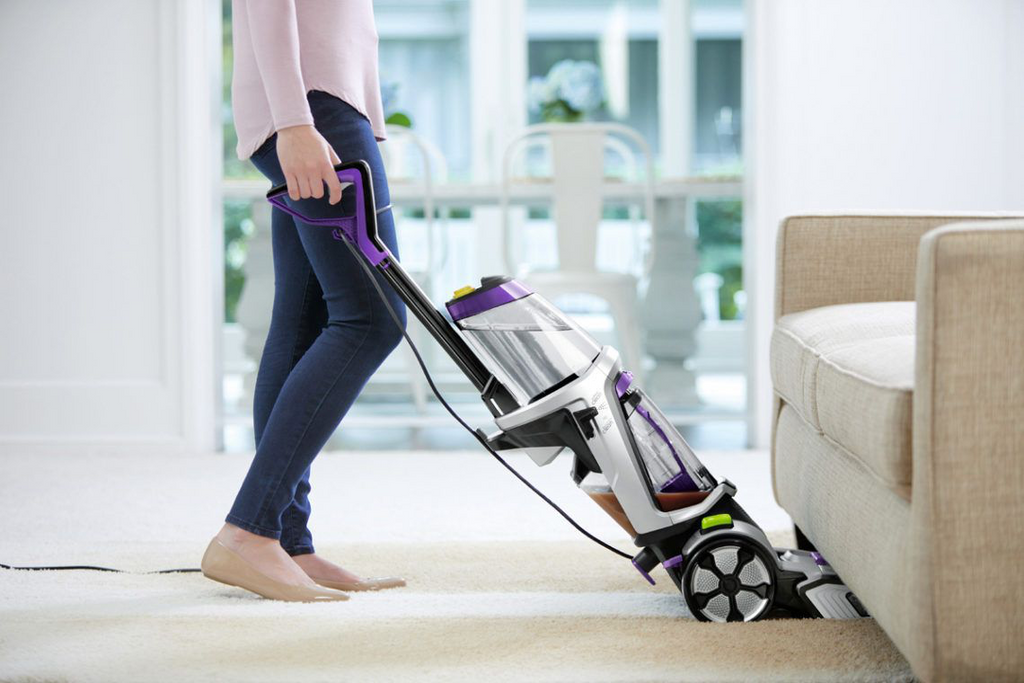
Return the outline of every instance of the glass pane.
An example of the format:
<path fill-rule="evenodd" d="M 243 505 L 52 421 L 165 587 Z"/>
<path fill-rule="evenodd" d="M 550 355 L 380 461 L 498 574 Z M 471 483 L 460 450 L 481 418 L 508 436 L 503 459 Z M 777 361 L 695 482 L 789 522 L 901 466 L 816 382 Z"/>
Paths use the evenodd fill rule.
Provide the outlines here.
<path fill-rule="evenodd" d="M 398 113 L 407 115 L 415 132 L 438 147 L 447 163 L 449 178 L 468 180 L 471 164 L 469 111 L 470 111 L 468 46 L 469 0 L 437 0 L 433 2 L 419 2 L 407 0 L 378 0 L 374 5 L 379 37 L 379 68 L 386 116 L 391 117 Z M 425 83 L 430 87 L 416 87 Z"/>
<path fill-rule="evenodd" d="M 700 261 L 700 274 L 697 279 L 697 288 L 701 298 L 703 320 L 712 322 L 743 319 L 746 299 L 743 289 L 742 266 L 743 262 L 742 239 L 742 199 L 725 199 L 721 200 L 703 200 L 696 202 L 696 215 Z"/>
<path fill-rule="evenodd" d="M 741 72 L 742 56 L 741 39 L 699 39 L 695 41 L 695 76 L 694 171 L 718 174 L 734 174 L 742 172 L 741 151 Z"/>
<path fill-rule="evenodd" d="M 654 152 L 659 208 L 669 217 L 653 226 L 633 199 L 604 201 L 599 225 L 595 268 L 606 273 L 630 273 L 644 284 L 638 307 L 653 306 L 654 314 L 640 321 L 648 373 L 642 386 L 695 447 L 742 447 L 743 433 L 736 428 L 745 411 L 742 203 L 737 197 L 721 198 L 721 188 L 697 184 L 684 198 L 673 184 L 681 180 L 658 173 L 665 158 L 689 175 L 739 176 L 742 172 L 742 0 L 689 0 L 689 15 L 676 27 L 664 26 L 666 14 L 674 17 L 672 0 L 525 0 L 526 77 L 545 79 L 559 63 L 574 62 L 572 100 L 578 111 L 524 104 L 523 120 L 530 124 L 546 120 L 617 121 L 638 130 Z M 471 90 L 471 65 L 519 58 L 518 35 L 505 42 L 510 54 L 494 55 L 499 45 L 474 45 L 470 40 L 470 11 L 490 12 L 499 0 L 376 0 L 380 72 L 387 115 L 408 119 L 414 133 L 438 149 L 448 171 L 436 184 L 473 184 L 467 204 L 435 206 L 434 238 L 429 237 L 422 196 L 410 191 L 421 169 L 416 158 L 398 142 L 382 145 L 391 179 L 404 265 L 442 302 L 452 290 L 482 275 L 479 244 L 493 224 L 495 177 L 472 177 L 473 133 L 477 144 L 502 146 L 486 135 L 515 133 L 471 118 L 475 98 L 495 96 Z M 272 287 L 268 211 L 262 201 L 263 180 L 249 162 L 237 161 L 230 98 L 231 66 L 231 1 L 222 0 L 224 23 L 224 168 L 228 198 L 224 204 L 225 397 L 230 405 L 227 423 L 242 430 L 241 448 L 252 447 L 247 405 L 265 321 L 258 320 L 261 310 L 269 317 Z M 406 438 L 456 439 L 462 436 L 428 395 L 426 407 L 414 405 L 409 357 L 401 350 L 391 356 L 346 420 L 348 439 L 388 433 L 392 446 L 406 446 Z M 539 270 L 558 268 L 557 218 L 546 200 L 528 208 L 518 236 L 518 262 Z M 623 347 L 610 303 L 590 292 L 563 295 L 555 302 L 601 343 Z M 418 343 L 449 397 L 470 415 L 487 413 L 462 377 L 424 335 Z M 666 82 L 673 65 L 659 62 L 659 38 L 676 29 L 693 47 L 679 83 Z M 662 120 L 660 107 L 684 86 L 693 109 L 677 120 Z M 525 102 L 538 92 L 527 83 L 503 83 L 504 97 Z M 666 149 L 674 126 L 687 126 L 689 151 Z M 651 273 L 644 272 L 646 247 L 653 236 L 657 254 Z M 620 176 L 618 156 L 608 153 L 606 176 Z M 384 430 L 366 427 L 390 420 L 400 429 Z M 550 172 L 547 155 L 541 153 L 540 176 Z M 404 422 L 411 413 L 430 430 Z M 249 290 L 242 296 L 248 268 Z"/>
<path fill-rule="evenodd" d="M 528 122 L 617 121 L 636 129 L 651 146 L 658 170 L 664 161 L 684 166 L 684 175 L 735 176 L 742 174 L 742 44 L 744 21 L 742 0 L 689 0 L 687 15 L 680 20 L 672 5 L 654 0 L 527 0 Z M 742 421 L 745 408 L 744 294 L 742 279 L 742 204 L 737 198 L 703 200 L 699 193 L 680 199 L 661 198 L 669 204 L 663 222 L 653 229 L 661 258 L 656 258 L 642 306 L 650 312 L 644 323 L 648 361 L 653 363 L 646 380 L 650 392 L 676 424 L 695 424 L 684 428 L 689 439 L 710 420 L 720 426 L 712 429 L 711 441 L 742 445 Z M 637 247 L 650 237 L 651 226 L 624 213 L 624 207 L 605 204 L 599 229 L 597 268 L 602 271 L 631 273 L 643 279 Z M 523 229 L 523 253 L 534 268 L 557 267 L 557 217 L 532 207 Z M 591 299 L 560 297 L 558 302 L 603 342 L 617 343 L 617 335 L 598 331 L 615 329 L 612 312 Z M 686 65 L 667 65 L 680 73 L 677 85 L 667 80 L 673 73 L 661 74 L 659 39 L 665 35 L 690 41 Z M 662 96 L 679 101 L 679 91 L 660 93 L 659 88 L 693 88 L 682 100 L 691 104 L 688 112 L 677 112 L 678 121 L 661 121 Z M 664 148 L 662 136 L 672 126 L 687 126 L 690 137 L 688 153 Z M 567 91 L 581 103 L 587 103 L 595 69 L 601 94 L 598 105 L 582 110 L 557 95 Z M 722 426 L 737 438 L 721 440 Z M 606 162 L 606 175 L 615 175 L 611 164 Z M 531 168 L 544 165 L 531 157 Z M 665 26 L 666 21 L 682 22 L 680 26 Z M 674 178 L 660 177 L 668 185 Z"/>
<path fill-rule="evenodd" d="M 617 121 L 635 128 L 647 141 L 657 157 L 659 137 L 657 92 L 658 82 L 657 27 L 658 4 L 650 1 L 628 3 L 612 0 L 583 3 L 563 0 L 530 0 L 527 4 L 528 76 L 531 80 L 529 122 L 589 120 L 594 121 Z M 598 81 L 592 82 L 585 70 L 596 67 Z M 560 70 L 552 74 L 552 68 L 561 64 Z M 561 98 L 557 85 L 566 81 L 561 90 Z M 541 83 L 546 78 L 547 88 Z"/>
<path fill-rule="evenodd" d="M 253 234 L 254 226 L 252 219 L 252 205 L 250 200 L 233 200 L 229 199 L 224 201 L 224 299 L 225 322 L 236 323 L 238 302 L 245 282 L 245 277 L 243 269 L 249 237 Z"/>
<path fill-rule="evenodd" d="M 697 238 L 698 274 L 694 279 L 694 287 L 700 304 L 701 322 L 696 331 L 697 352 L 690 360 L 696 373 L 697 391 L 704 410 L 739 416 L 746 410 L 746 334 L 745 329 L 746 297 L 743 280 L 743 250 L 742 237 L 743 203 L 738 197 L 696 200 L 694 208 Z M 729 431 L 722 429 L 709 438 L 720 446 L 743 447 L 744 427 L 736 423 Z"/>

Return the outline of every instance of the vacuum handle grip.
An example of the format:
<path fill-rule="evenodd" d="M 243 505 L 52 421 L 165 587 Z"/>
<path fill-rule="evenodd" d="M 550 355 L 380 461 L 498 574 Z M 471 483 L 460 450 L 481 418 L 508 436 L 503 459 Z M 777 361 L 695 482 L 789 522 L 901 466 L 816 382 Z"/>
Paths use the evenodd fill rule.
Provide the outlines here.
<path fill-rule="evenodd" d="M 369 165 L 363 159 L 334 165 L 334 170 L 339 180 L 344 184 L 343 190 L 352 187 L 355 192 L 355 213 L 350 216 L 326 216 L 318 217 L 305 213 L 299 208 L 302 203 L 319 208 L 330 205 L 321 200 L 308 200 L 290 201 L 287 192 L 287 185 L 276 186 L 267 193 L 267 199 L 272 205 L 307 224 L 334 228 L 333 233 L 336 239 L 345 239 L 354 244 L 372 266 L 376 266 L 391 256 L 386 246 L 381 243 L 377 235 L 376 214 L 371 171 Z"/>

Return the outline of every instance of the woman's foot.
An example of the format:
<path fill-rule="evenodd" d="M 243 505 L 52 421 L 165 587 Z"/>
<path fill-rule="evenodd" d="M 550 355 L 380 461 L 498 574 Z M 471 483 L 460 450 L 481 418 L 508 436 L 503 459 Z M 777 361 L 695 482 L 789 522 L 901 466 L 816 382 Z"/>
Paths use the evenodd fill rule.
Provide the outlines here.
<path fill-rule="evenodd" d="M 296 564 L 304 570 L 307 575 L 319 585 L 345 591 L 365 591 L 401 587 L 406 585 L 404 579 L 393 577 L 365 579 L 313 553 L 296 555 L 292 558 Z"/>
<path fill-rule="evenodd" d="M 226 522 L 215 538 L 227 548 L 240 556 L 254 568 L 269 578 L 287 585 L 315 588 L 317 584 L 283 549 L 278 540 L 251 533 Z"/>
<path fill-rule="evenodd" d="M 314 553 L 309 553 L 295 556 L 291 558 L 296 565 L 301 568 L 310 580 L 315 581 L 323 580 L 346 583 L 358 583 L 362 581 L 361 577 L 325 559 Z"/>

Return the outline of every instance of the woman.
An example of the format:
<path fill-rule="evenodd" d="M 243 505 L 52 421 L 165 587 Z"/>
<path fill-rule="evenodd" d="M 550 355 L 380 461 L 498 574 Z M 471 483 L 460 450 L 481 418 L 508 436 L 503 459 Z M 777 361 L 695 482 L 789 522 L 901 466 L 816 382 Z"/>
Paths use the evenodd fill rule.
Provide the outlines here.
<path fill-rule="evenodd" d="M 400 341 L 401 333 L 349 250 L 326 229 L 297 221 L 280 210 L 273 210 L 272 233 L 275 291 L 271 323 L 259 368 L 254 395 L 255 456 L 224 525 L 207 550 L 201 566 L 206 577 L 276 599 L 299 601 L 348 599 L 344 592 L 404 586 L 402 579 L 364 579 L 316 554 L 308 526 L 310 465 L 374 371 Z M 365 159 L 371 166 L 378 209 L 391 203 L 377 143 L 385 135 L 377 66 L 377 34 L 370 0 L 233 0 L 234 72 L 232 93 L 239 158 L 249 158 L 274 185 L 287 183 L 289 202 L 303 201 L 304 213 L 351 214 L 351 196 L 344 197 L 332 165 L 341 160 Z M 378 234 L 393 253 L 398 254 L 391 211 L 378 215 Z M 395 294 L 389 294 L 392 306 L 404 317 L 405 309 Z"/>

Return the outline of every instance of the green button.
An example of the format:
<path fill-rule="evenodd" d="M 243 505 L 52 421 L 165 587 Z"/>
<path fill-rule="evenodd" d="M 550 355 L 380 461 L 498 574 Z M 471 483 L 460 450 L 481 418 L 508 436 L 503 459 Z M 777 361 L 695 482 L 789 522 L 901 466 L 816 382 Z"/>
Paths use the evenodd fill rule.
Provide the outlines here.
<path fill-rule="evenodd" d="M 701 526 L 702 530 L 706 530 L 713 527 L 725 525 L 732 526 L 732 519 L 730 514 L 725 513 L 708 516 L 702 519 Z"/>

